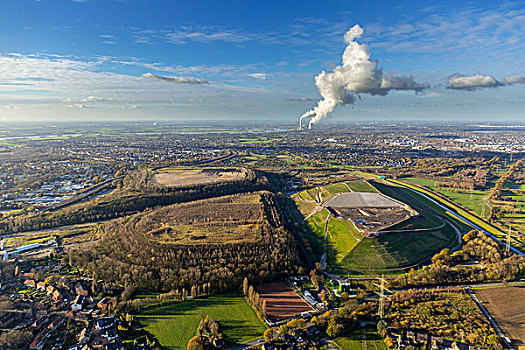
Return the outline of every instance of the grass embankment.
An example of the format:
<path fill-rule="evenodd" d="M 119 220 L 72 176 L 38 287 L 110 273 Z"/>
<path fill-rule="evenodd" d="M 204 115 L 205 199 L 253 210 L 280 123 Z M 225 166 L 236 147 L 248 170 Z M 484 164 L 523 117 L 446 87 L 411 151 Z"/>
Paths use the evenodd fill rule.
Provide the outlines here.
<path fill-rule="evenodd" d="M 417 178 L 404 178 L 402 180 L 422 186 L 425 186 L 449 198 L 453 201 L 471 210 L 480 216 L 484 211 L 486 216 L 490 212 L 487 203 L 486 205 L 487 196 L 489 195 L 489 191 L 468 190 L 463 190 L 446 187 L 441 187 L 435 186 L 437 181 L 433 180 Z M 483 210 L 483 206 L 485 206 L 485 210 Z"/>
<path fill-rule="evenodd" d="M 405 189 L 398 186 L 392 186 L 381 183 L 374 182 L 374 186 L 382 193 L 408 204 L 413 208 L 418 211 L 420 215 L 398 224 L 390 229 L 395 230 L 416 230 L 414 231 L 385 233 L 376 238 L 364 238 L 341 262 L 341 266 L 352 273 L 368 273 L 380 270 L 389 270 L 393 272 L 397 269 L 411 266 L 419 263 L 429 258 L 444 248 L 452 245 L 456 238 L 455 231 L 448 224 L 441 228 L 442 222 L 434 209 Z M 417 229 L 427 229 L 436 228 L 435 230 L 422 231 L 418 232 Z"/>
<path fill-rule="evenodd" d="M 335 218 L 331 218 L 328 226 L 327 247 L 328 260 L 330 265 L 339 265 L 344 258 L 350 251 L 356 247 L 360 240 L 360 234 L 352 223 L 347 220 Z"/>
<path fill-rule="evenodd" d="M 377 193 L 378 191 L 366 181 L 350 181 L 352 182 L 347 182 L 347 184 L 353 192 L 368 192 Z"/>
<path fill-rule="evenodd" d="M 389 179 L 388 182 L 403 186 L 422 193 L 448 208 L 452 211 L 462 216 L 474 224 L 504 241 L 506 237 L 506 232 L 503 231 L 487 222 L 478 216 L 460 207 L 451 200 L 446 199 L 422 187 L 417 186 L 407 182 Z M 511 241 L 511 245 L 520 250 L 525 250 L 525 245 L 521 242 L 512 237 Z"/>
<path fill-rule="evenodd" d="M 220 331 L 224 334 L 226 343 L 231 346 L 252 340 L 262 336 L 266 328 L 264 324 L 259 320 L 251 307 L 247 305 L 243 297 L 237 293 L 229 293 L 203 299 L 199 299 L 148 310 L 136 316 L 137 320 L 144 325 L 144 329 L 155 337 L 163 348 L 170 349 L 186 349 L 189 339 L 195 335 L 202 317 L 207 314 L 220 325 Z"/>

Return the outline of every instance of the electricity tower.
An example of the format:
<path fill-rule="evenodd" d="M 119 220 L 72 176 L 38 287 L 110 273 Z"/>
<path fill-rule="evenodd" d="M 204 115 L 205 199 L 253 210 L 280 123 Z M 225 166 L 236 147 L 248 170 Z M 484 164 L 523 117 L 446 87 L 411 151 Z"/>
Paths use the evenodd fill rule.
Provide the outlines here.
<path fill-rule="evenodd" d="M 391 293 L 393 293 L 385 287 L 385 279 L 383 274 L 380 279 L 379 277 L 380 283 L 379 285 L 375 285 L 380 288 L 380 291 L 375 293 L 379 296 L 379 300 L 378 315 L 380 320 L 384 320 L 384 309 L 385 299 L 391 299 L 387 296 L 386 292 Z"/>

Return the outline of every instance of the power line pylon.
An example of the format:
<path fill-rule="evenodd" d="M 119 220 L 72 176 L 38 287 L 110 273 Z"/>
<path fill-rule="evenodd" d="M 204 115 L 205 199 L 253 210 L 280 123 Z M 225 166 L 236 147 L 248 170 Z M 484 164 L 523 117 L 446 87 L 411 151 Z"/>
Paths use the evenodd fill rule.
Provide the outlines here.
<path fill-rule="evenodd" d="M 379 300 L 378 315 L 380 320 L 384 320 L 384 309 L 385 299 L 390 299 L 385 292 L 385 291 L 391 293 L 391 291 L 386 288 L 385 285 L 385 279 L 383 274 L 380 279 L 380 285 L 375 284 L 380 288 L 380 291 L 375 293 L 379 295 Z"/>

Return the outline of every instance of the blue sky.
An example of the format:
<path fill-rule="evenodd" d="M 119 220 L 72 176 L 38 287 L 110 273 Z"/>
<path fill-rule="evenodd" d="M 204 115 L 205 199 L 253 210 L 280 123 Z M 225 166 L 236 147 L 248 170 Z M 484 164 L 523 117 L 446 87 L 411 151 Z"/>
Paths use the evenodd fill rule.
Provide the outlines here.
<path fill-rule="evenodd" d="M 276 120 L 293 122 L 321 98 L 313 78 L 322 71 L 332 71 L 341 61 L 344 33 L 357 23 L 365 30 L 358 42 L 367 45 L 373 59 L 378 59 L 384 75 L 411 76 L 419 82 L 429 84 L 430 88 L 417 94 L 407 91 L 392 91 L 386 96 L 372 96 L 365 93 L 353 105 L 339 106 L 326 120 L 434 120 L 525 121 L 525 84 L 518 78 L 525 76 L 525 6 L 524 2 L 472 1 L 233 1 L 19 0 L 0 0 L 0 121 L 63 120 L 221 120 Z M 492 78 L 499 83 L 450 90 L 449 77 L 457 72 L 468 77 L 478 74 Z M 508 76 L 514 77 L 513 84 L 503 84 Z"/>

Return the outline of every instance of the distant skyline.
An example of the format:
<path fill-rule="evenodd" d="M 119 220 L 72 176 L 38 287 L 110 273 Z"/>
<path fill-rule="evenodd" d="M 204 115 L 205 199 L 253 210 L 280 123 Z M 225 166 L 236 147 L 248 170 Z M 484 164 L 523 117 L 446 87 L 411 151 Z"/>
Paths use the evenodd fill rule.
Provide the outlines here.
<path fill-rule="evenodd" d="M 0 0 L 0 122 L 41 121 L 198 120 L 266 120 L 292 123 L 321 99 L 313 78 L 322 71 L 330 72 L 341 63 L 341 57 L 346 45 L 342 36 L 357 23 L 365 32 L 357 41 L 368 46 L 372 59 L 378 59 L 383 76 L 410 76 L 429 87 L 417 92 L 393 90 L 385 96 L 362 94 L 353 105 L 339 106 L 321 124 L 335 121 L 424 120 L 453 121 L 465 120 L 485 122 L 525 121 L 525 3 L 521 1 L 405 1 L 371 1 L 365 2 L 333 1 L 213 1 L 39 0 Z"/>

